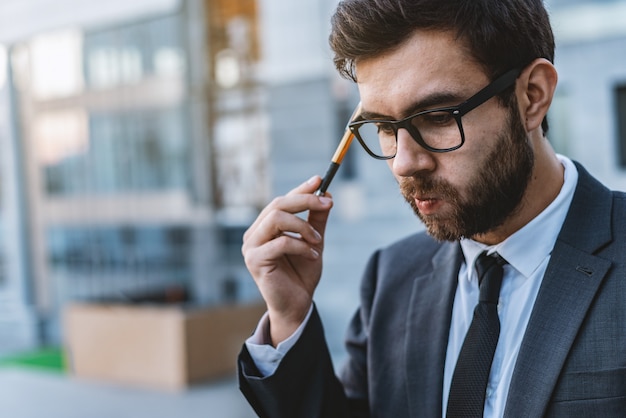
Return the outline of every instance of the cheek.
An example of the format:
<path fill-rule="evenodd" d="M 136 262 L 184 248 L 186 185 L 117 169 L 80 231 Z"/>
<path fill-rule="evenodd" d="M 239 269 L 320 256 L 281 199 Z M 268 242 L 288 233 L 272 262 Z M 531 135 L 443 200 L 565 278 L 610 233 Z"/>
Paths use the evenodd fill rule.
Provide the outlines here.
<path fill-rule="evenodd" d="M 464 150 L 451 157 L 443 167 L 440 173 L 440 177 L 444 179 L 456 190 L 461 201 L 469 201 L 475 197 L 470 195 L 471 191 L 480 177 L 488 165 L 494 162 L 488 160 L 492 150 L 497 144 L 490 141 L 488 146 L 486 136 L 485 139 L 481 138 L 482 143 L 475 141 L 472 143 L 467 143 L 460 149 L 451 153 Z M 490 131 L 491 138 L 497 138 L 497 133 Z"/>
<path fill-rule="evenodd" d="M 462 186 L 470 181 L 476 171 L 479 171 L 484 164 L 484 157 L 488 150 L 483 146 L 467 141 L 464 146 L 457 150 L 449 153 L 449 155 L 443 155 L 447 158 L 441 160 L 439 175 L 447 180 L 456 187 Z"/>
<path fill-rule="evenodd" d="M 493 112 L 484 114 L 487 116 L 490 114 L 494 115 L 491 121 L 468 120 L 464 125 L 465 141 L 464 145 L 458 150 L 453 152 L 457 158 L 453 167 L 456 176 L 460 178 L 466 183 L 479 171 L 484 168 L 486 164 L 490 164 L 489 157 L 493 150 L 497 148 L 502 137 L 509 134 L 506 115 L 501 112 L 496 113 Z"/>
<path fill-rule="evenodd" d="M 475 154 L 480 152 L 487 153 L 493 148 L 498 138 L 508 131 L 509 110 L 498 103 L 494 97 L 482 105 L 461 117 L 465 139 L 465 144 L 461 149 L 466 148 L 471 149 L 471 152 Z"/>

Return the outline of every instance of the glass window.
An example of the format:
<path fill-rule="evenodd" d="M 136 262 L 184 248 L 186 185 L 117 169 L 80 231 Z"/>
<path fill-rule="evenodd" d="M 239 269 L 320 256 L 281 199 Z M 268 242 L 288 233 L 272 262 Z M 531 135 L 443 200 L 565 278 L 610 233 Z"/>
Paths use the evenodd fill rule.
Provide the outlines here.
<path fill-rule="evenodd" d="M 134 84 L 152 76 L 183 76 L 185 68 L 182 31 L 179 15 L 172 15 L 127 26 L 99 31 L 88 32 L 85 36 L 85 67 L 87 82 L 90 87 L 96 89 L 105 89 L 123 85 Z"/>
<path fill-rule="evenodd" d="M 80 93 L 84 84 L 82 68 L 82 33 L 75 31 L 68 30 L 64 31 L 46 34 L 35 38 L 30 45 L 31 83 L 33 98 L 40 100 L 44 100 L 67 97 Z"/>
<path fill-rule="evenodd" d="M 191 229 L 186 226 L 139 226 L 127 225 L 120 227 L 50 227 L 47 233 L 48 263 L 50 271 L 57 280 L 59 287 L 58 291 L 62 299 L 114 299 L 123 300 L 128 297 L 140 298 L 172 287 L 185 288 L 191 280 Z"/>
<path fill-rule="evenodd" d="M 268 120 L 262 112 L 250 112 L 246 114 L 236 114 L 222 115 L 216 122 L 214 133 L 214 156 L 217 169 L 217 201 L 218 207 L 233 210 L 262 207 L 268 199 L 269 194 L 266 164 L 268 149 L 267 133 L 268 129 Z"/>
<path fill-rule="evenodd" d="M 67 111 L 40 114 L 35 125 L 36 141 L 44 169 L 46 190 L 51 195 L 93 194 L 180 189 L 186 189 L 191 175 L 188 160 L 188 141 L 186 133 L 186 110 L 178 108 L 159 110 L 148 110 L 124 113 L 114 112 L 95 113 L 90 115 L 87 129 L 85 116 L 79 111 L 71 112 Z"/>

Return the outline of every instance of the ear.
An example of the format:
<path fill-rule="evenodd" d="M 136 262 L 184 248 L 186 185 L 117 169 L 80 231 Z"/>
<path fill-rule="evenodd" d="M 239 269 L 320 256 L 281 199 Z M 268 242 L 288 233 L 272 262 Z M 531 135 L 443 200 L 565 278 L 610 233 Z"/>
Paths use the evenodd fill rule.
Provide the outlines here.
<path fill-rule="evenodd" d="M 535 60 L 525 68 L 519 76 L 516 91 L 517 97 L 522 119 L 525 123 L 526 129 L 529 132 L 541 127 L 542 122 L 547 113 L 552 101 L 558 78 L 556 69 L 552 63 L 545 59 L 541 58 Z"/>

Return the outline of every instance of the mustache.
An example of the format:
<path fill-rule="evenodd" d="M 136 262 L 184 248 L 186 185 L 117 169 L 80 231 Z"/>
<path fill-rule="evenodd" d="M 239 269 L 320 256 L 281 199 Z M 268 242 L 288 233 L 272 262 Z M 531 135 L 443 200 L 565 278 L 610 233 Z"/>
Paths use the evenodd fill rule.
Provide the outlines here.
<path fill-rule="evenodd" d="M 456 189 L 448 182 L 444 180 L 425 176 L 416 175 L 412 177 L 405 177 L 400 179 L 399 184 L 401 192 L 405 198 L 412 200 L 415 196 L 420 196 L 424 197 L 429 196 L 435 196 L 439 198 L 456 199 L 458 196 Z"/>

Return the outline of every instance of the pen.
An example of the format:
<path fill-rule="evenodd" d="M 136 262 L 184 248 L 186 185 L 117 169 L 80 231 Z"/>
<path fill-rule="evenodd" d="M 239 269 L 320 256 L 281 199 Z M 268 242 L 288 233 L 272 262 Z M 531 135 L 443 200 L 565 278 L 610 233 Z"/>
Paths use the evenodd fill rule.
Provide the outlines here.
<path fill-rule="evenodd" d="M 361 104 L 359 103 L 356 107 L 347 125 L 342 138 L 331 160 L 331 163 L 324 176 L 319 189 L 314 193 L 319 196 L 323 196 L 328 188 L 346 154 L 347 150 L 355 136 L 349 128 L 349 123 L 353 121 L 358 115 L 361 109 Z"/>

